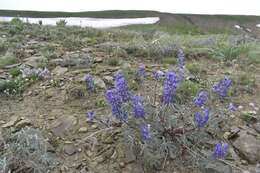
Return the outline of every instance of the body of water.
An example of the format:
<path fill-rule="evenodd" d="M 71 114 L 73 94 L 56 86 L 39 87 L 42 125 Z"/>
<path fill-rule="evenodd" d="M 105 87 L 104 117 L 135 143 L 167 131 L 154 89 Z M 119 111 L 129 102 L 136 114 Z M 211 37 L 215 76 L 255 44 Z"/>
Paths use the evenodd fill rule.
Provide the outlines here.
<path fill-rule="evenodd" d="M 129 18 L 115 19 L 95 18 L 84 18 L 76 17 L 56 18 L 28 18 L 20 17 L 20 19 L 24 22 L 32 23 L 34 24 L 38 24 L 41 20 L 43 25 L 56 25 L 56 22 L 63 20 L 67 21 L 66 25 L 71 26 L 91 27 L 96 28 L 107 28 L 124 26 L 138 24 L 153 24 L 159 21 L 160 19 L 159 17 L 155 17 L 137 18 Z M 0 21 L 4 21 L 7 22 L 11 21 L 14 17 L 0 17 Z"/>

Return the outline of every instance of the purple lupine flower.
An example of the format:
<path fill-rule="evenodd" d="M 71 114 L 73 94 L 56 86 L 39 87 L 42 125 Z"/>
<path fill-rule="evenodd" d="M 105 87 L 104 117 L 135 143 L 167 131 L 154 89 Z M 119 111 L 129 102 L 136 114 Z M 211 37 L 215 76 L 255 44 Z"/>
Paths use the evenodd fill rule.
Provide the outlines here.
<path fill-rule="evenodd" d="M 222 97 L 226 97 L 228 93 L 228 91 L 232 83 L 232 82 L 228 77 L 224 77 L 224 79 L 223 79 L 213 86 L 213 91 L 218 94 L 218 95 Z"/>
<path fill-rule="evenodd" d="M 205 126 L 207 123 L 209 119 L 209 110 L 210 109 L 206 108 L 204 110 L 204 114 L 203 116 L 200 112 L 196 112 L 195 115 L 195 121 L 198 127 L 201 128 L 205 127 Z"/>
<path fill-rule="evenodd" d="M 226 143 L 219 142 L 221 143 L 216 144 L 213 155 L 215 158 L 224 158 L 224 157 L 226 154 L 228 150 L 228 144 Z"/>
<path fill-rule="evenodd" d="M 145 112 L 144 105 L 143 101 L 144 101 L 143 97 L 139 96 L 133 96 L 132 99 L 133 109 L 134 115 L 136 118 L 140 118 L 145 116 Z"/>
<path fill-rule="evenodd" d="M 155 71 L 157 72 L 153 72 L 154 77 L 157 81 L 161 79 L 164 75 L 164 72 L 159 70 Z"/>
<path fill-rule="evenodd" d="M 91 92 L 94 91 L 95 88 L 94 81 L 93 77 L 89 74 L 88 74 L 84 76 L 84 81 L 86 82 L 86 86 L 87 90 Z"/>
<path fill-rule="evenodd" d="M 125 102 L 129 101 L 130 97 L 130 93 L 128 87 L 127 81 L 126 81 L 124 76 L 122 72 L 120 71 L 116 74 L 115 79 L 115 87 L 121 97 L 123 102 Z"/>
<path fill-rule="evenodd" d="M 184 53 L 182 49 L 179 49 L 178 52 L 177 56 L 178 58 L 178 67 L 179 77 L 178 75 L 179 81 L 182 81 L 184 77 L 184 71 L 185 61 L 185 57 Z"/>
<path fill-rule="evenodd" d="M 207 99 L 208 95 L 209 94 L 205 91 L 200 91 L 202 92 L 198 92 L 200 93 L 195 97 L 194 102 L 194 104 L 200 107 L 204 105 Z"/>
<path fill-rule="evenodd" d="M 150 124 L 142 124 L 140 128 L 142 140 L 146 141 L 147 140 L 151 139 L 150 128 Z"/>
<path fill-rule="evenodd" d="M 141 81 L 145 79 L 145 65 L 144 64 L 140 64 L 138 71 L 138 76 Z"/>
<path fill-rule="evenodd" d="M 167 72 L 166 74 L 166 78 L 164 82 L 163 91 L 163 96 L 162 100 L 164 104 L 169 104 L 173 102 L 174 101 L 174 97 L 176 92 L 177 84 L 177 78 L 175 73 L 173 72 Z"/>
<path fill-rule="evenodd" d="M 122 101 L 122 97 L 121 97 L 116 89 L 111 89 L 106 91 L 105 96 L 107 100 L 110 105 L 112 110 L 112 114 L 118 119 L 121 121 L 126 121 L 127 119 L 127 115 L 125 111 L 123 109 Z"/>
<path fill-rule="evenodd" d="M 87 113 L 87 117 L 88 121 L 92 121 L 91 122 L 94 120 L 95 112 L 94 111 L 90 111 L 88 112 Z"/>
<path fill-rule="evenodd" d="M 237 107 L 232 103 L 230 103 L 228 107 L 228 110 L 232 112 L 237 110 Z"/>
<path fill-rule="evenodd" d="M 49 78 L 51 74 L 49 70 L 45 67 L 42 71 L 42 69 L 39 70 L 38 76 L 42 79 L 48 79 Z"/>

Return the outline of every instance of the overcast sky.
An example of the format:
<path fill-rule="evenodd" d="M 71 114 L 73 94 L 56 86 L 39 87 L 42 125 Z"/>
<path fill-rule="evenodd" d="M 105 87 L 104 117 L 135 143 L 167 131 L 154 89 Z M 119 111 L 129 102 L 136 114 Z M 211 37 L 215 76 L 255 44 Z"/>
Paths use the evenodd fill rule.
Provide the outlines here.
<path fill-rule="evenodd" d="M 260 15 L 260 0 L 0 0 L 0 9 L 27 10 L 50 11 L 87 11 L 110 10 L 153 10 L 165 12 L 178 13 L 184 13 L 207 14 L 232 14 L 255 15 Z"/>

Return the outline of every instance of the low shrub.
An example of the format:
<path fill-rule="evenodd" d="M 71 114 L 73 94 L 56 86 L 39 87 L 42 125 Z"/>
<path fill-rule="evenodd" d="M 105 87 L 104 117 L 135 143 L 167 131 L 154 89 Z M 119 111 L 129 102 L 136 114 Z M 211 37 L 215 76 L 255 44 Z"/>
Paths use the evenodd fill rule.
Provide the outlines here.
<path fill-rule="evenodd" d="M 227 77 L 215 84 L 213 87 L 200 92 L 201 89 L 198 84 L 183 79 L 181 74 L 169 71 L 164 74 L 160 71 L 160 76 L 164 78 L 162 89 L 162 94 L 158 93 L 160 87 L 151 87 L 143 88 L 145 95 L 141 96 L 142 93 L 135 95 L 129 88 L 124 72 L 120 71 L 115 75 L 114 88 L 108 89 L 105 93 L 105 97 L 108 103 L 111 107 L 113 119 L 122 124 L 122 132 L 123 136 L 122 140 L 127 148 L 128 152 L 132 153 L 138 162 L 144 166 L 145 172 L 154 172 L 163 170 L 167 160 L 172 160 L 177 167 L 180 166 L 203 169 L 204 165 L 212 162 L 216 162 L 218 158 L 224 158 L 228 150 L 228 144 L 221 141 L 222 134 L 228 126 L 227 118 L 229 114 L 227 108 L 228 92 L 230 88 L 232 81 Z M 218 142 L 214 147 L 206 142 L 213 140 Z M 179 102 L 177 97 L 184 99 L 189 99 L 192 101 Z M 159 103 L 153 101 L 153 96 L 161 98 Z M 184 67 L 183 59 L 180 59 L 178 65 Z M 183 58 L 183 54 L 179 54 L 179 58 Z M 155 80 L 158 80 L 157 76 L 155 74 Z M 219 106 L 214 108 L 215 103 Z M 222 115 L 220 118 L 218 115 Z"/>

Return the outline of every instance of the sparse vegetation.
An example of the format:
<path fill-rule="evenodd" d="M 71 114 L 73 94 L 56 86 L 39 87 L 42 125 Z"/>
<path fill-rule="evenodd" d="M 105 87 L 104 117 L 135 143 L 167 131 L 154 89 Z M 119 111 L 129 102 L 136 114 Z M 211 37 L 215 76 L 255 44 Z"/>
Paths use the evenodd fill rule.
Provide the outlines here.
<path fill-rule="evenodd" d="M 65 21 L 61 21 L 57 26 L 48 26 L 23 23 L 16 19 L 10 23 L 1 23 L 0 28 L 0 113 L 0 170 L 16 172 L 35 172 L 44 173 L 55 168 L 55 172 L 125 172 L 129 169 L 133 172 L 179 172 L 193 172 L 200 169 L 204 170 L 213 165 L 209 170 L 217 172 L 222 169 L 246 170 L 256 165 L 248 159 L 249 154 L 244 152 L 235 142 L 242 136 L 240 131 L 254 139 L 260 134 L 252 129 L 259 120 L 259 65 L 259 39 L 228 30 L 224 27 L 206 28 L 202 25 L 196 26 L 187 21 L 193 18 L 189 15 L 178 15 L 183 22 L 169 23 L 166 17 L 177 17 L 165 14 L 160 22 L 152 25 L 135 25 L 103 30 L 67 26 Z M 73 13 L 72 15 L 93 15 L 109 17 L 133 17 L 158 16 L 157 12 L 128 12 L 112 11 L 108 12 Z M 22 15 L 68 15 L 72 13 L 45 13 L 21 12 Z M 247 17 L 243 18 L 218 16 L 224 20 L 247 22 Z M 29 63 L 30 57 L 39 57 L 44 62 Z M 181 60 L 179 48 L 183 49 L 186 61 Z M 201 16 L 208 22 L 217 16 Z M 48 140 L 54 146 L 49 153 Z M 248 164 L 242 164 L 239 160 L 248 161 Z M 125 94 L 129 97 L 122 103 Z M 251 22 L 259 18 L 252 16 Z M 62 164 L 56 164 L 59 158 Z M 235 162 L 232 155 L 237 155 Z M 29 124 L 26 119 L 32 120 Z"/>

